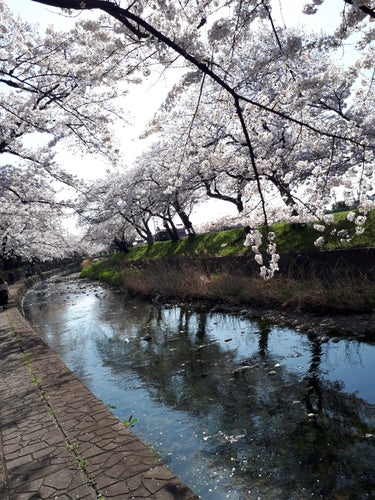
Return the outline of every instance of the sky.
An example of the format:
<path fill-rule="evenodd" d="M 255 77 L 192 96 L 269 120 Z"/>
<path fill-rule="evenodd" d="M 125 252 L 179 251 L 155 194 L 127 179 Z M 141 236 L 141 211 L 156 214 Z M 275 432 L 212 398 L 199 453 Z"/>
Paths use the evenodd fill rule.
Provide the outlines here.
<path fill-rule="evenodd" d="M 333 26 L 332 21 L 335 23 L 337 19 L 337 12 L 343 4 L 343 0 L 327 0 L 319 8 L 318 14 L 313 16 L 306 16 L 301 13 L 303 6 L 308 0 L 290 0 L 286 1 L 274 0 L 274 12 L 280 19 L 282 18 L 286 25 L 295 25 L 301 23 L 304 25 L 310 25 L 326 31 L 331 31 Z M 70 18 L 61 14 L 61 10 L 56 8 L 50 7 L 28 0 L 5 0 L 14 13 L 18 13 L 23 19 L 33 23 L 39 23 L 41 26 L 51 24 L 58 25 L 62 30 L 65 25 L 67 29 L 74 23 L 74 18 Z M 88 14 L 95 16 L 95 12 Z M 81 14 L 77 14 L 77 18 Z"/>
<path fill-rule="evenodd" d="M 278 21 L 285 23 L 286 26 L 293 26 L 302 25 L 317 30 L 322 30 L 328 33 L 332 32 L 337 23 L 337 15 L 343 7 L 343 0 L 325 0 L 322 5 L 318 7 L 317 15 L 309 16 L 302 14 L 303 7 L 309 0 L 273 0 L 273 13 L 276 17 Z M 31 0 L 5 0 L 12 10 L 20 15 L 26 20 L 33 23 L 39 23 L 41 26 L 51 24 L 58 25 L 60 29 L 68 28 L 83 14 L 79 14 L 71 18 L 62 14 L 60 9 L 55 8 L 40 4 Z M 96 12 L 90 12 L 86 11 L 84 16 L 96 16 Z"/>
<path fill-rule="evenodd" d="M 144 146 L 144 142 L 137 139 L 158 108 L 171 86 L 171 82 L 164 79 L 158 80 L 156 85 L 154 80 L 150 79 L 141 86 L 130 86 L 128 96 L 124 98 L 129 124 L 121 129 L 122 152 L 125 164 L 131 164 Z M 307 0 L 274 0 L 274 14 L 278 22 L 287 26 L 303 26 L 307 30 L 321 30 L 331 33 L 337 24 L 337 15 L 343 4 L 342 0 L 327 0 L 319 8 L 318 14 L 313 16 L 302 15 L 302 9 Z M 20 15 L 22 19 L 31 23 L 38 23 L 42 30 L 52 23 L 59 30 L 69 29 L 79 17 L 84 14 L 79 13 L 72 18 L 62 14 L 60 9 L 50 7 L 28 0 L 4 0 L 13 12 Z M 103 176 L 106 169 L 102 160 L 91 157 L 80 159 L 78 167 L 76 154 L 61 150 L 58 155 L 57 160 L 72 173 L 91 180 Z M 211 203 L 203 209 L 203 214 L 214 213 L 216 219 L 226 215 L 235 216 L 237 211 L 229 204 L 224 202 L 218 203 Z M 85 11 L 84 15 L 96 17 L 97 13 L 90 11 Z M 343 53 L 342 56 L 348 55 Z"/>

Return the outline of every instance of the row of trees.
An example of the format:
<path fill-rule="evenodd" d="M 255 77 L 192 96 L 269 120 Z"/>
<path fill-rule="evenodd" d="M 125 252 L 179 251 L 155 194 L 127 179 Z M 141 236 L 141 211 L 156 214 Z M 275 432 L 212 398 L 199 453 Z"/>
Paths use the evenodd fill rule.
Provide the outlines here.
<path fill-rule="evenodd" d="M 173 221 L 177 215 L 190 233 L 194 232 L 189 216 L 193 208 L 206 197 L 224 200 L 236 207 L 243 223 L 253 226 L 279 219 L 301 221 L 312 218 L 324 223 L 332 219 L 324 214 L 338 195 L 349 206 L 359 201 L 361 214 L 374 207 L 368 197 L 374 178 L 374 123 L 373 48 L 361 40 L 362 51 L 354 65 L 337 64 L 335 60 L 345 37 L 349 35 L 350 29 L 338 31 L 335 37 L 277 28 L 273 22 L 270 5 L 262 2 L 252 5 L 252 16 L 243 19 L 244 13 L 238 12 L 237 25 L 233 26 L 234 19 L 220 19 L 212 24 L 205 37 L 199 37 L 201 54 L 216 54 L 203 69 L 195 60 L 174 88 L 144 135 L 157 138 L 149 149 L 140 155 L 131 173 L 120 173 L 105 180 L 89 203 L 83 202 L 82 212 L 93 229 L 91 235 L 103 240 L 110 219 L 119 230 L 116 238 L 123 246 L 134 237 L 134 231 L 147 240 L 153 241 L 149 224 L 153 215 L 162 220 L 174 238 L 178 238 Z M 255 237 L 250 242 L 257 253 L 259 240 Z M 364 220 L 361 215 L 356 228 L 360 231 Z M 360 22 L 357 14 L 353 23 Z"/>
<path fill-rule="evenodd" d="M 138 235 L 152 242 L 151 219 L 156 216 L 165 223 L 172 237 L 176 237 L 176 215 L 190 234 L 195 234 L 190 215 L 195 206 L 209 197 L 223 200 L 235 206 L 245 225 L 268 224 L 278 218 L 300 221 L 313 218 L 324 221 L 324 214 L 336 195 L 350 205 L 357 199 L 361 217 L 374 207 L 369 197 L 374 179 L 374 71 L 373 20 L 375 11 L 371 2 L 338 0 L 337 29 L 335 35 L 309 34 L 277 25 L 270 0 L 195 3 L 188 1 L 178 7 L 173 0 L 132 3 L 98 0 L 32 0 L 55 7 L 83 10 L 99 9 L 107 14 L 96 21 L 81 19 L 72 32 L 56 33 L 50 28 L 42 38 L 33 28 L 12 17 L 1 0 L 0 5 L 4 30 L 1 47 L 2 154 L 2 203 L 6 214 L 16 214 L 18 222 L 0 228 L 8 250 L 25 251 L 26 242 L 32 252 L 37 248 L 47 255 L 38 241 L 39 226 L 45 219 L 51 228 L 43 227 L 43 240 L 62 251 L 71 246 L 59 229 L 62 211 L 69 207 L 79 214 L 87 231 L 85 241 L 114 242 L 123 249 Z M 141 153 L 131 168 L 119 153 L 114 124 L 124 117 L 121 99 L 130 83 L 137 83 L 154 71 L 163 72 L 179 66 L 181 77 L 143 135 L 153 141 L 149 148 Z M 88 186 L 56 164 L 54 153 L 61 142 L 67 147 L 101 154 L 107 161 L 108 174 Z M 343 44 L 355 36 L 359 55 L 351 66 L 336 63 Z M 79 195 L 76 200 L 64 201 L 56 196 L 57 182 L 74 189 Z M 258 240 L 256 234 L 249 236 L 249 243 L 258 251 Z M 312 15 L 323 1 L 304 7 Z"/>
<path fill-rule="evenodd" d="M 0 0 L 1 27 L 0 88 L 1 122 L 0 126 L 1 182 L 0 199 L 1 203 L 0 234 L 2 246 L 1 257 L 4 263 L 14 256 L 48 258 L 61 257 L 81 246 L 79 240 L 68 235 L 63 222 L 67 209 L 74 210 L 74 199 L 67 199 L 82 189 L 82 181 L 56 162 L 57 149 L 67 148 L 77 155 L 77 174 L 79 174 L 79 155 L 88 153 L 99 154 L 108 162 L 115 162 L 117 154 L 111 123 L 118 118 L 118 107 L 114 102 L 124 94 L 124 85 L 133 80 L 131 65 L 137 64 L 138 58 L 132 59 L 132 47 L 123 47 L 121 28 L 117 33 L 113 30 L 106 32 L 104 28 L 99 36 L 89 29 L 90 25 L 86 22 L 78 22 L 70 32 L 57 32 L 50 26 L 42 36 L 37 28 L 12 15 L 5 3 Z"/>

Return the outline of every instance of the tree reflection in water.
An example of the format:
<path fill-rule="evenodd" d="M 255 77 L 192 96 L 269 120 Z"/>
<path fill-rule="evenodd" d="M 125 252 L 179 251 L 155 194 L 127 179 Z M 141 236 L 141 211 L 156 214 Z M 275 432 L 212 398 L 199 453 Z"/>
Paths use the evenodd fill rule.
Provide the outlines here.
<path fill-rule="evenodd" d="M 27 315 L 32 324 L 38 324 L 41 312 L 49 328 L 39 330 L 69 365 L 64 356 L 70 359 L 77 344 L 96 352 L 93 363 L 105 367 L 109 384 L 113 383 L 126 393 L 134 376 L 155 406 L 141 415 L 135 411 L 145 437 L 170 451 L 172 468 L 204 498 L 249 498 L 286 499 L 315 497 L 328 498 L 370 498 L 375 485 L 374 472 L 374 407 L 369 402 L 345 391 L 343 384 L 327 373 L 324 358 L 329 356 L 331 346 L 340 347 L 327 339 L 275 328 L 264 322 L 256 323 L 243 318 L 184 307 L 165 308 L 128 299 L 108 291 L 100 296 L 100 305 L 94 300 L 89 312 L 97 315 L 89 320 L 81 300 L 79 310 L 92 327 L 92 334 L 82 335 L 82 329 L 67 347 L 67 331 L 73 325 L 61 327 L 62 317 L 77 319 L 76 310 L 65 301 L 58 314 L 54 305 L 29 308 Z M 95 366 L 83 370 L 89 377 L 91 391 L 95 392 Z M 216 491 L 210 493 L 207 478 L 221 478 L 215 482 Z M 152 433 L 161 427 L 164 418 L 166 427 L 162 438 Z M 179 415 L 186 424 L 184 430 L 172 420 Z M 126 409 L 120 407 L 115 410 L 120 418 L 125 418 Z M 184 468 L 180 454 L 192 463 Z M 340 350 L 343 357 L 348 351 L 348 345 Z M 190 442 L 186 441 L 193 432 L 195 438 Z M 88 293 L 91 298 L 98 290 Z M 200 473 L 204 479 L 199 483 Z M 70 329 L 69 337 L 74 338 Z"/>

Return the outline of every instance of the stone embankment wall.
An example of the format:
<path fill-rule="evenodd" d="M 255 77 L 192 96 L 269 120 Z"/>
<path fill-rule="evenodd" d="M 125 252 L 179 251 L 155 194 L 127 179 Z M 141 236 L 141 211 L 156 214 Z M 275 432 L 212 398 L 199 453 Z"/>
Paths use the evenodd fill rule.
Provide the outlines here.
<path fill-rule="evenodd" d="M 167 500 L 173 499 L 198 500 L 197 496 L 175 475 L 145 443 L 138 438 L 71 372 L 34 331 L 17 308 L 28 289 L 51 275 L 75 271 L 71 267 L 38 274 L 21 280 L 10 286 L 11 296 L 8 310 L 0 313 L 0 398 L 1 402 L 0 423 L 0 500 L 55 498 L 96 500 L 100 498 L 129 500 L 135 498 Z"/>
<path fill-rule="evenodd" d="M 364 248 L 362 249 L 354 249 L 310 252 L 283 254 L 280 258 L 279 265 L 281 274 L 288 276 L 295 279 L 312 279 L 316 278 L 326 280 L 342 278 L 354 279 L 353 278 L 375 279 L 375 248 Z M 233 270 L 240 270 L 249 276 L 255 272 L 259 273 L 259 268 L 252 257 L 244 257 L 234 258 L 231 263 L 225 263 L 226 258 L 224 258 L 224 264 L 232 267 Z"/>

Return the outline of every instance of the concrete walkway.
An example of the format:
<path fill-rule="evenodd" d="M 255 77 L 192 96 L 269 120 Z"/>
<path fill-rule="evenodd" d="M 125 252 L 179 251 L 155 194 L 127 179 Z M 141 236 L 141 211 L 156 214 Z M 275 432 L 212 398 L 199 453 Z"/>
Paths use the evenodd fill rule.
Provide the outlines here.
<path fill-rule="evenodd" d="M 67 368 L 36 334 L 20 313 L 13 297 L 8 309 L 0 313 L 0 500 L 72 499 L 119 500 L 147 498 L 158 499 L 194 499 L 198 498 L 171 470 L 159 461 L 152 451 L 118 420 Z M 16 297 L 16 288 L 12 294 Z"/>

